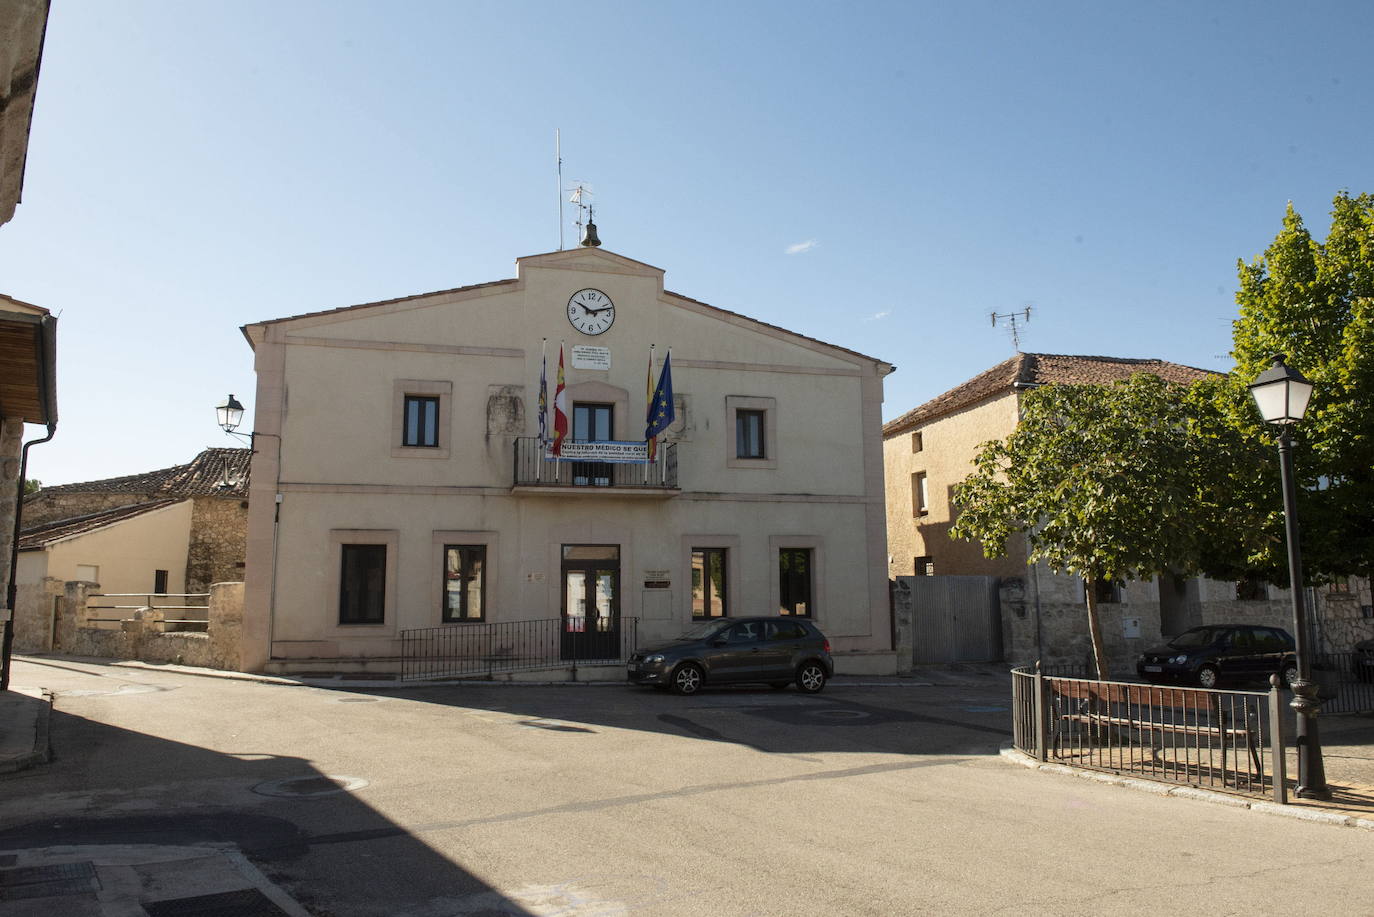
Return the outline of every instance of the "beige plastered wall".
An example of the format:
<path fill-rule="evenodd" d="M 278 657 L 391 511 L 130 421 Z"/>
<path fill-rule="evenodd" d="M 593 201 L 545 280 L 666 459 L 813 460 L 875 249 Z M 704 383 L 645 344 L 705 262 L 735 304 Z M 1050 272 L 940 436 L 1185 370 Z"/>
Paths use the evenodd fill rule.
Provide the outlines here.
<path fill-rule="evenodd" d="M 186 500 L 100 529 L 50 544 L 44 551 L 24 551 L 19 571 L 25 583 L 33 583 L 45 575 L 64 581 L 78 581 L 77 570 L 78 565 L 98 565 L 100 591 L 107 594 L 148 593 L 153 589 L 155 569 L 168 570 L 168 592 L 181 594 L 185 587 L 186 555 L 192 515 L 192 500 Z M 29 560 L 35 554 L 46 554 L 45 570 L 36 559 Z"/>
<path fill-rule="evenodd" d="M 690 617 L 682 547 L 684 537 L 736 539 L 730 599 L 733 615 L 775 612 L 778 538 L 813 540 L 817 573 L 816 619 L 840 649 L 884 650 L 890 647 L 881 438 L 882 375 L 887 366 L 663 292 L 661 271 L 606 252 L 579 250 L 520 260 L 516 281 L 346 313 L 248 327 L 258 374 L 256 438 L 249 517 L 244 666 L 261 666 L 270 658 L 394 655 L 398 630 L 439 624 L 438 581 L 433 571 L 435 532 L 472 532 L 489 545 L 488 621 L 557 618 L 561 593 L 559 548 L 563 543 L 618 544 L 621 548 L 621 615 L 641 618 L 641 641 L 676 632 Z M 535 496 L 512 494 L 514 439 L 535 434 L 542 340 L 552 400 L 560 341 L 564 341 L 567 385 L 617 402 L 615 439 L 641 439 L 649 347 L 657 344 L 655 374 L 671 345 L 675 393 L 684 413 L 675 427 L 680 495 L 651 497 L 580 490 Z M 395 548 L 396 602 L 383 625 L 337 625 L 336 532 L 370 532 Z M 448 444 L 446 457 L 397 455 L 393 441 L 397 379 L 452 385 L 452 395 L 440 404 L 440 439 Z M 727 404 L 741 397 L 774 403 L 776 436 L 769 462 L 745 467 L 734 461 Z M 565 316 L 568 297 L 585 286 L 601 289 L 617 304 L 614 327 L 594 339 L 573 331 Z M 574 343 L 610 348 L 610 371 L 572 368 Z M 490 407 L 511 395 L 523 401 L 523 425 L 512 431 L 510 410 Z M 671 588 L 645 590 L 642 583 L 667 570 Z"/>
<path fill-rule="evenodd" d="M 935 575 L 1017 576 L 1026 573 L 1024 543 L 1018 536 L 1009 546 L 1006 556 L 987 559 L 980 543 L 951 539 L 947 533 L 953 521 L 952 496 L 954 486 L 974 471 L 973 460 L 984 442 L 1007 437 L 1018 423 L 1018 396 L 1013 392 L 1007 392 L 886 438 L 883 445 L 887 501 L 886 513 L 891 576 L 913 575 L 916 556 L 933 556 Z M 913 476 L 920 471 L 927 475 L 928 512 L 918 516 L 913 498 Z M 920 432 L 922 449 L 913 452 L 912 433 Z"/>

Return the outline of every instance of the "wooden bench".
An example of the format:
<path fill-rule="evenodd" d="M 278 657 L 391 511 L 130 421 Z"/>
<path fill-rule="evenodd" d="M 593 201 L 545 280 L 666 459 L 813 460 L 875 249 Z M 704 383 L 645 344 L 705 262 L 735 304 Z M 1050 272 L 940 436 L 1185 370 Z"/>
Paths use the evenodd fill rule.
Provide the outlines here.
<path fill-rule="evenodd" d="M 1205 739 L 1209 748 L 1216 739 L 1221 748 L 1221 767 L 1224 774 L 1229 748 L 1242 742 L 1254 766 L 1254 777 L 1263 779 L 1256 723 L 1242 713 L 1241 722 L 1233 722 L 1220 693 L 1197 689 L 1076 680 L 1050 679 L 1056 714 L 1052 721 L 1054 755 L 1061 758 L 1066 729 L 1071 725 L 1085 726 L 1093 735 L 1115 728 L 1151 738 L 1150 747 L 1153 763 L 1159 763 L 1164 736 L 1172 734 Z M 1209 722 L 1187 719 L 1188 711 L 1209 713 Z M 1180 720 L 1165 718 L 1162 714 L 1168 710 L 1184 712 Z"/>

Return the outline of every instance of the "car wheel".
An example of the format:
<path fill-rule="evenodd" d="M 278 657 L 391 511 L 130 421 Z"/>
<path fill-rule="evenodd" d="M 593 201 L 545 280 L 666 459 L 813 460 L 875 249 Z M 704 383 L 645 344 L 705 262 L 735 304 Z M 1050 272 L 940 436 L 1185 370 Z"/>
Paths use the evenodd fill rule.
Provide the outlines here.
<path fill-rule="evenodd" d="M 1215 688 L 1219 679 L 1219 674 L 1217 668 L 1211 665 L 1204 665 L 1198 670 L 1196 678 L 1199 686 L 1210 689 Z"/>
<path fill-rule="evenodd" d="M 693 663 L 684 663 L 677 668 L 672 675 L 671 686 L 674 693 L 681 695 L 691 695 L 699 692 L 704 680 L 704 675 L 700 667 Z"/>
<path fill-rule="evenodd" d="M 1298 669 L 1295 660 L 1286 660 L 1282 666 L 1279 673 L 1283 686 L 1291 688 L 1293 684 L 1298 678 Z"/>
<path fill-rule="evenodd" d="M 812 661 L 802 664 L 797 671 L 796 684 L 801 691 L 807 693 L 819 693 L 824 687 L 828 676 L 823 666 L 816 662 Z"/>

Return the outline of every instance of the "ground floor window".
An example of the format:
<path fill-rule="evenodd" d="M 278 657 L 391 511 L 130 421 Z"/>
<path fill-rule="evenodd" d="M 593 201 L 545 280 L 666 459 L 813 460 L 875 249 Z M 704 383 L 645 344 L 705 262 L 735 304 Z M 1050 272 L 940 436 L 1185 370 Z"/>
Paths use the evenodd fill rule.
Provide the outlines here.
<path fill-rule="evenodd" d="M 444 545 L 445 566 L 442 620 L 446 623 L 484 621 L 484 609 L 486 553 L 486 545 Z"/>
<path fill-rule="evenodd" d="M 692 618 L 704 619 L 728 616 L 726 584 L 726 548 L 693 548 L 691 564 Z"/>
<path fill-rule="evenodd" d="M 780 548 L 779 553 L 779 614 L 801 616 L 810 616 L 812 605 L 812 550 L 808 548 Z"/>
<path fill-rule="evenodd" d="M 914 563 L 914 574 L 920 576 L 925 576 L 934 575 L 934 563 L 933 556 L 916 556 Z"/>
<path fill-rule="evenodd" d="M 384 622 L 384 607 L 386 568 L 386 544 L 381 544 L 342 544 L 339 624 L 379 624 Z"/>

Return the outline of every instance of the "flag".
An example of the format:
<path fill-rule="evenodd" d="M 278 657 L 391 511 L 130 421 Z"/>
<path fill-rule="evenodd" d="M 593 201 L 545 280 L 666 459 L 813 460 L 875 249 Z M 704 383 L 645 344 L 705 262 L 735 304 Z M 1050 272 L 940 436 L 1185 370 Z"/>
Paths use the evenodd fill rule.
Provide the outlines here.
<path fill-rule="evenodd" d="M 652 419 L 652 409 L 654 401 L 653 360 L 654 354 L 652 344 L 646 374 L 646 428 L 647 462 L 654 463 L 656 456 L 656 440 L 647 436 L 647 429 Z"/>
<path fill-rule="evenodd" d="M 561 456 L 563 442 L 568 433 L 569 426 L 566 408 L 565 379 L 563 346 L 561 342 L 554 400 L 554 430 L 553 445 L 550 451 L 554 456 Z"/>
<path fill-rule="evenodd" d="M 539 420 L 539 440 L 541 450 L 547 439 L 547 424 L 548 398 L 546 378 L 546 353 L 541 353 L 541 372 L 538 398 Z"/>
<path fill-rule="evenodd" d="M 656 452 L 656 438 L 670 427 L 675 420 L 675 412 L 670 363 L 672 351 L 669 351 L 660 374 L 658 383 L 651 396 L 647 410 L 645 439 L 649 444 L 649 456 L 652 461 Z"/>

